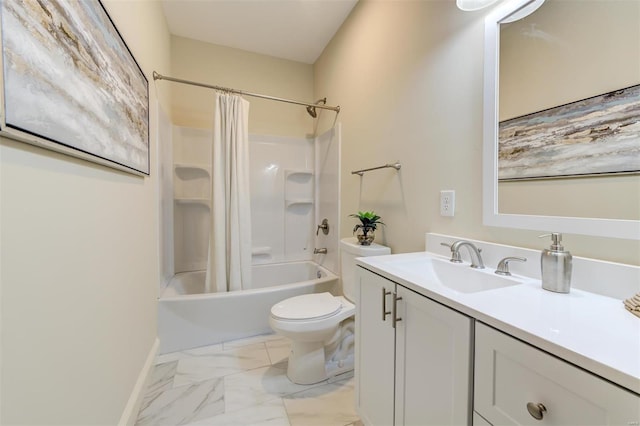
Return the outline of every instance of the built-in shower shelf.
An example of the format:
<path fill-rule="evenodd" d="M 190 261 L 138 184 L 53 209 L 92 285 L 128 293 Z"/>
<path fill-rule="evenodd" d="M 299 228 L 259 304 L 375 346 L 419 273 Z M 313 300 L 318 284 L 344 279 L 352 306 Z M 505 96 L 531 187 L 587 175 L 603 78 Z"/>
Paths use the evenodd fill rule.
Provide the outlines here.
<path fill-rule="evenodd" d="M 285 195 L 286 207 L 289 207 L 293 205 L 313 204 L 314 192 L 314 188 L 313 171 L 306 169 L 287 169 L 285 172 Z"/>
<path fill-rule="evenodd" d="M 196 164 L 180 163 L 176 163 L 173 168 L 177 171 L 184 171 L 201 172 L 205 172 L 210 175 L 211 173 L 211 167 L 205 164 Z"/>
<path fill-rule="evenodd" d="M 180 199 L 199 199 L 209 197 L 210 185 L 211 168 L 205 164 L 183 163 L 174 163 L 174 197 Z"/>
<path fill-rule="evenodd" d="M 304 179 L 309 178 L 313 175 L 313 171 L 304 169 L 305 170 L 285 170 L 286 178 L 295 178 Z"/>
<path fill-rule="evenodd" d="M 270 255 L 272 251 L 272 247 L 268 246 L 259 246 L 257 247 L 252 247 L 251 252 L 252 256 L 261 256 Z"/>
<path fill-rule="evenodd" d="M 285 200 L 286 204 L 286 207 L 290 207 L 296 205 L 313 205 L 314 201 L 313 199 L 308 199 L 304 198 L 306 199 L 289 199 Z"/>
<path fill-rule="evenodd" d="M 193 198 L 179 197 L 175 197 L 173 201 L 177 204 L 183 204 L 187 205 L 190 204 L 203 205 L 208 207 L 209 205 L 209 199 L 205 198 Z"/>

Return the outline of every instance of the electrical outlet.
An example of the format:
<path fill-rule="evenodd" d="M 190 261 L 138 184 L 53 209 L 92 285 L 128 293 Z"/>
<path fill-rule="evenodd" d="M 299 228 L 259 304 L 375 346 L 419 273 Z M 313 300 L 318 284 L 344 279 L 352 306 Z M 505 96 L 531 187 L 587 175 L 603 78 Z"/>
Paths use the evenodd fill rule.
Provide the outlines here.
<path fill-rule="evenodd" d="M 440 193 L 440 212 L 441 216 L 454 216 L 455 208 L 455 190 L 441 190 Z"/>

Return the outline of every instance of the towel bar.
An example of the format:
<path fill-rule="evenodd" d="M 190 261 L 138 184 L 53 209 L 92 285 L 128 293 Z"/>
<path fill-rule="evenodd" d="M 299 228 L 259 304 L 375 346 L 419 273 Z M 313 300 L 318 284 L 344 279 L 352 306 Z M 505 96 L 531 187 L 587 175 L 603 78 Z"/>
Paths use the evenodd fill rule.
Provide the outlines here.
<path fill-rule="evenodd" d="M 393 168 L 400 171 L 401 165 L 398 161 L 393 164 L 384 164 L 386 165 L 376 167 L 352 171 L 351 174 L 358 174 L 359 176 L 363 176 L 365 172 L 376 170 L 384 168 Z"/>

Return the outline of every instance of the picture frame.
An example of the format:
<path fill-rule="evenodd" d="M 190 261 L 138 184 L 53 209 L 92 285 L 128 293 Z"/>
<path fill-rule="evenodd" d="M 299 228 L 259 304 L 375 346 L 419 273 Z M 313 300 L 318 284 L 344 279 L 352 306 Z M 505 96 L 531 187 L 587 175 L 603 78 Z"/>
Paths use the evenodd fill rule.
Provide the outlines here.
<path fill-rule="evenodd" d="M 138 175 L 150 175 L 149 124 L 149 94 L 148 81 L 100 0 L 0 0 L 0 23 L 2 72 L 0 79 L 0 135 L 73 156 Z"/>
<path fill-rule="evenodd" d="M 501 121 L 498 130 L 498 181 L 506 181 L 561 178 L 640 173 L 640 84 L 519 117 Z"/>

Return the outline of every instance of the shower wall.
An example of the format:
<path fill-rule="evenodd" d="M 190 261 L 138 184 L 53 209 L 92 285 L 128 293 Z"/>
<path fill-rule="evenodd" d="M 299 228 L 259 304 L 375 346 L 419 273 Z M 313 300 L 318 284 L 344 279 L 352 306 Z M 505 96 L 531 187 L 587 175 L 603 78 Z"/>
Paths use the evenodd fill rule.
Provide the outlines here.
<path fill-rule="evenodd" d="M 173 162 L 172 132 L 173 130 L 171 122 L 162 107 L 158 107 L 158 115 L 157 119 L 158 127 L 158 145 L 157 166 L 159 179 L 158 180 L 159 218 L 158 222 L 159 228 L 159 244 L 160 260 L 159 265 L 160 287 L 158 296 L 174 275 L 175 262 L 174 264 L 173 219 L 174 210 L 173 205 L 174 201 L 173 178 L 174 171 Z"/>
<path fill-rule="evenodd" d="M 313 251 L 313 238 L 315 194 L 314 143 L 312 139 L 257 135 L 251 135 L 250 139 L 252 238 L 253 243 L 252 252 L 253 263 L 269 263 L 311 259 Z"/>
<path fill-rule="evenodd" d="M 250 135 L 250 172 L 252 227 L 252 258 L 254 264 L 285 262 L 300 260 L 309 260 L 313 258 L 316 206 L 315 148 L 314 139 L 258 135 Z M 164 256 L 164 261 L 172 262 L 172 268 L 163 267 L 165 271 L 172 270 L 176 273 L 203 270 L 207 268 L 208 241 L 211 218 L 210 198 L 211 154 L 212 135 L 211 130 L 172 126 L 170 140 L 162 146 L 173 146 L 172 156 L 165 157 L 173 163 L 165 166 L 172 173 L 172 181 L 162 184 L 173 187 L 173 200 L 163 208 L 165 218 L 172 219 L 172 226 L 166 227 L 164 232 L 171 234 L 164 239 L 173 243 L 173 254 Z M 161 289 L 166 285 L 166 280 L 162 280 Z M 161 192 L 166 192 L 168 188 L 162 187 Z M 322 259 L 314 259 L 320 263 Z"/>
<path fill-rule="evenodd" d="M 210 225 L 210 201 L 211 151 L 212 135 L 210 130 L 173 126 L 172 138 L 173 146 L 173 180 L 174 198 L 173 209 L 174 259 L 175 273 L 207 269 L 208 241 Z"/>
<path fill-rule="evenodd" d="M 327 254 L 313 256 L 316 262 L 340 276 L 340 256 L 339 252 L 340 226 L 340 163 L 341 141 L 341 126 L 338 122 L 333 128 L 315 138 L 316 202 L 316 225 L 326 218 L 330 226 L 330 232 L 326 235 L 320 231 L 315 238 L 315 247 L 322 248 L 327 248 Z"/>

